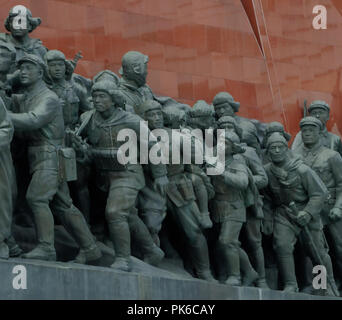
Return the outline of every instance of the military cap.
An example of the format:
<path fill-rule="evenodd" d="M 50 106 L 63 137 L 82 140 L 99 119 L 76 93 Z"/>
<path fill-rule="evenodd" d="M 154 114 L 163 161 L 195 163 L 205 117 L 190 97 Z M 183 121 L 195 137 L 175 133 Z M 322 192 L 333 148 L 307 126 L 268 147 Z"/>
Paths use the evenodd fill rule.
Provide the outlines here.
<path fill-rule="evenodd" d="M 233 124 L 234 128 L 235 131 L 239 138 L 240 140 L 242 137 L 242 130 L 240 126 L 239 126 L 234 118 L 235 117 L 228 116 L 224 116 L 220 118 L 219 118 L 217 122 L 219 128 L 221 128 L 222 124 L 226 123 L 230 123 Z"/>
<path fill-rule="evenodd" d="M 321 121 L 315 117 L 310 116 L 303 118 L 300 122 L 300 128 L 301 128 L 306 125 L 312 125 L 317 126 L 321 131 L 323 128 L 323 126 Z"/>
<path fill-rule="evenodd" d="M 154 110 L 162 110 L 160 103 L 154 100 L 147 100 L 143 102 L 137 109 L 138 112 L 141 117 L 144 118 L 146 112 Z"/>
<path fill-rule="evenodd" d="M 33 18 L 31 11 L 27 8 L 26 9 L 26 14 L 27 20 L 29 23 L 29 32 L 31 32 L 38 27 L 41 23 L 41 18 Z M 11 19 L 17 16 L 19 14 L 13 12 L 14 7 L 12 7 L 9 12 L 9 14 L 7 18 L 6 17 L 4 25 L 6 29 L 6 30 L 10 32 L 11 30 L 10 25 Z"/>
<path fill-rule="evenodd" d="M 284 126 L 279 122 L 270 122 L 272 123 L 268 123 L 265 131 L 266 135 L 267 136 L 272 134 L 273 133 L 278 132 L 282 134 L 288 142 L 289 140 L 290 142 L 291 136 L 289 133 L 285 132 Z"/>
<path fill-rule="evenodd" d="M 240 107 L 240 103 L 235 101 L 234 100 L 233 96 L 230 93 L 226 92 L 220 92 L 214 97 L 213 101 L 213 105 L 216 106 L 227 103 L 233 107 L 234 112 L 238 112 Z"/>
<path fill-rule="evenodd" d="M 66 59 L 64 53 L 58 50 L 49 50 L 45 55 L 45 60 L 48 61 L 57 60 L 61 60 L 65 61 Z"/>
<path fill-rule="evenodd" d="M 124 98 L 118 90 L 117 91 L 115 86 L 114 86 L 112 81 L 104 80 L 97 82 L 92 86 L 91 90 L 91 94 L 92 94 L 97 91 L 101 91 L 105 92 L 110 95 L 114 103 L 119 107 L 124 108 L 125 103 L 125 99 Z"/>
<path fill-rule="evenodd" d="M 317 100 L 315 101 L 313 101 L 310 105 L 308 111 L 310 112 L 315 109 L 320 108 L 325 110 L 329 112 L 330 112 L 330 106 L 325 101 Z"/>
<path fill-rule="evenodd" d="M 272 133 L 271 135 L 267 140 L 266 147 L 267 149 L 272 145 L 270 144 L 277 143 L 281 143 L 287 146 L 288 148 L 288 143 L 284 136 L 280 133 L 278 132 L 274 132 L 276 133 Z"/>
<path fill-rule="evenodd" d="M 120 79 L 118 75 L 117 75 L 113 72 L 109 70 L 103 70 L 96 74 L 93 78 L 93 83 L 95 83 L 99 81 L 101 81 L 105 79 L 109 81 L 113 81 L 117 87 Z"/>
<path fill-rule="evenodd" d="M 124 70 L 130 65 L 135 63 L 140 60 L 143 59 L 144 63 L 146 63 L 149 61 L 149 57 L 137 51 L 128 51 L 127 53 L 123 55 L 122 60 L 122 66 L 119 71 L 119 72 L 122 76 L 124 74 Z"/>
<path fill-rule="evenodd" d="M 213 116 L 215 112 L 213 108 L 205 101 L 204 100 L 201 100 L 197 101 L 189 112 L 189 116 L 195 118 L 200 117 L 204 117 Z"/>
<path fill-rule="evenodd" d="M 27 54 L 23 56 L 23 57 L 18 60 L 17 64 L 19 67 L 22 63 L 27 62 L 29 62 L 41 67 L 45 72 L 46 70 L 46 65 L 44 61 L 39 56 L 32 54 Z"/>
<path fill-rule="evenodd" d="M 2 41 L 0 41 L 0 48 L 4 48 L 9 51 L 9 53 L 11 56 L 12 60 L 15 60 L 16 56 L 16 50 L 14 46 L 10 43 Z"/>

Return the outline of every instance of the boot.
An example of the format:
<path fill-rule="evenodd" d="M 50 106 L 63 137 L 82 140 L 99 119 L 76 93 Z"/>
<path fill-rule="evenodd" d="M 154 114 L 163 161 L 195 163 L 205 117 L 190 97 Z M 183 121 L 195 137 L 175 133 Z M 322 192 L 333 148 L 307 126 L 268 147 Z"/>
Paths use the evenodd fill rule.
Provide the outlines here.
<path fill-rule="evenodd" d="M 248 287 L 253 285 L 259 278 L 259 276 L 252 266 L 248 257 L 247 253 L 240 247 L 239 249 L 239 253 L 240 267 L 243 272 L 244 275 L 242 281 L 242 286 L 244 286 Z"/>
<path fill-rule="evenodd" d="M 165 255 L 163 251 L 156 245 L 154 245 L 150 252 L 144 255 L 144 262 L 154 266 L 158 266 L 163 259 Z"/>
<path fill-rule="evenodd" d="M 209 229 L 213 227 L 213 223 L 210 217 L 210 216 L 209 212 L 202 212 L 201 215 L 202 216 L 200 222 L 201 228 L 204 229 Z"/>
<path fill-rule="evenodd" d="M 196 272 L 198 278 L 201 279 L 213 282 L 217 282 L 216 281 L 213 277 L 210 270 L 210 264 L 209 259 L 208 248 L 206 240 L 203 234 L 199 234 L 197 239 L 194 245 L 191 246 L 192 254 L 193 265 L 194 265 Z"/>
<path fill-rule="evenodd" d="M 130 272 L 131 270 L 131 263 L 130 258 L 125 258 L 117 257 L 115 260 L 115 261 L 110 267 L 115 270 L 120 271 Z"/>
<path fill-rule="evenodd" d="M 12 257 L 19 257 L 23 252 L 23 251 L 16 242 L 13 236 L 11 236 L 5 241 L 9 249 L 9 256 Z"/>
<path fill-rule="evenodd" d="M 229 276 L 227 280 L 225 282 L 226 285 L 235 286 L 241 286 L 241 277 L 239 276 Z"/>
<path fill-rule="evenodd" d="M 164 257 L 164 252 L 157 246 L 153 240 L 151 235 L 146 226 L 136 213 L 132 213 L 128 220 L 130 231 L 135 242 L 140 246 L 144 256 L 143 260 L 147 263 L 156 266 L 159 264 Z"/>
<path fill-rule="evenodd" d="M 0 245 L 0 259 L 6 259 L 6 261 L 9 257 L 9 249 L 6 243 L 5 242 L 1 242 Z"/>
<path fill-rule="evenodd" d="M 108 222 L 108 227 L 111 240 L 113 244 L 114 249 L 116 256 L 116 260 L 120 259 L 127 261 L 127 266 L 131 255 L 131 237 L 128 222 L 123 219 L 117 219 Z M 123 269 L 127 269 L 126 267 Z"/>
<path fill-rule="evenodd" d="M 326 294 L 327 296 L 340 297 L 340 294 L 336 284 L 334 280 L 330 280 L 332 281 L 328 282 L 327 287 Z"/>
<path fill-rule="evenodd" d="M 38 244 L 33 250 L 29 252 L 22 255 L 22 258 L 27 259 L 32 259 L 50 261 L 56 261 L 56 253 L 55 248 L 51 246 L 47 246 L 42 244 Z"/>
<path fill-rule="evenodd" d="M 268 284 L 267 286 L 266 278 L 265 265 L 263 248 L 260 246 L 254 252 L 253 251 L 251 255 L 253 262 L 254 267 L 255 265 L 255 269 L 258 274 L 259 277 L 256 282 L 256 286 L 260 288 L 269 289 Z"/>
<path fill-rule="evenodd" d="M 97 244 L 96 246 L 95 238 L 90 231 L 85 219 L 81 212 L 72 204 L 66 213 L 60 215 L 62 223 L 64 227 L 70 234 L 74 238 L 76 242 L 82 250 L 86 255 L 86 260 L 90 261 L 89 259 L 94 259 L 95 256 L 97 260 L 101 255 L 101 253 L 99 249 L 96 250 Z M 87 252 L 89 252 L 89 258 L 87 256 Z"/>
<path fill-rule="evenodd" d="M 81 249 L 73 262 L 76 263 L 83 264 L 87 264 L 88 262 L 95 261 L 101 258 L 102 256 L 102 254 L 100 250 L 97 246 L 98 245 L 94 245 L 87 250 Z"/>
<path fill-rule="evenodd" d="M 284 283 L 284 287 L 283 291 L 286 292 L 298 292 L 298 286 L 295 273 L 295 267 L 293 255 L 283 256 L 279 256 L 280 255 L 277 256 L 278 260 L 279 271 L 281 276 Z"/>
<path fill-rule="evenodd" d="M 269 289 L 269 287 L 267 283 L 266 278 L 261 278 L 259 277 L 256 282 L 256 287 L 263 289 Z"/>

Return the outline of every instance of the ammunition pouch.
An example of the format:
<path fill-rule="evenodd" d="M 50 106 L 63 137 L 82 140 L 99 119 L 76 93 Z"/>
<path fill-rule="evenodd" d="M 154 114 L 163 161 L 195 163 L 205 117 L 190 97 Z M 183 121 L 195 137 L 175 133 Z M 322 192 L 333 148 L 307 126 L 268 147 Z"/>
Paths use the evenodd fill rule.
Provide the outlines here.
<path fill-rule="evenodd" d="M 59 150 L 59 177 L 61 181 L 73 181 L 77 180 L 76 154 L 73 148 L 62 148 L 60 149 Z"/>

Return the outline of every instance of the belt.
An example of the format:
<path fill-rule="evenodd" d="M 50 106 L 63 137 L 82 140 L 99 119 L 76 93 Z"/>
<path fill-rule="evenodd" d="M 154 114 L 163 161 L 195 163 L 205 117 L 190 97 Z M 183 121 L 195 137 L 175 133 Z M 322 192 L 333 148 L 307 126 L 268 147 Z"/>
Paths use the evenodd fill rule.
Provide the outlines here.
<path fill-rule="evenodd" d="M 63 143 L 63 139 L 51 139 L 47 140 L 44 140 L 30 141 L 28 144 L 29 147 L 36 147 L 47 146 L 62 147 Z"/>

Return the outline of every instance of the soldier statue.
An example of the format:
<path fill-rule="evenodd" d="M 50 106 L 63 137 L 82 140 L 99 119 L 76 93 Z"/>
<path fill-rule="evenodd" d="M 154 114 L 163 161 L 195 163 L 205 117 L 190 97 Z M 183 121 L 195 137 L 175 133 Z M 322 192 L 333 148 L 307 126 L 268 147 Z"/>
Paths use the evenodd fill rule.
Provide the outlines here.
<path fill-rule="evenodd" d="M 198 278 L 210 281 L 215 281 L 211 274 L 207 242 L 202 230 L 200 215 L 199 210 L 195 201 L 195 196 L 191 180 L 186 175 L 184 165 L 181 158 L 180 163 L 167 165 L 167 173 L 170 183 L 166 190 L 167 198 L 167 204 L 168 212 L 171 216 L 172 220 L 176 222 L 186 240 L 190 255 Z M 168 141 L 161 141 L 169 151 L 169 157 L 172 158 L 172 150 L 183 149 L 183 137 L 179 136 L 179 144 L 173 140 L 174 136 L 171 129 L 165 127 L 161 105 L 157 101 L 151 100 L 146 100 L 143 104 L 139 106 L 140 114 L 148 123 L 150 130 L 161 129 L 168 133 Z"/>
<path fill-rule="evenodd" d="M 326 233 L 330 237 L 338 273 L 341 278 L 342 274 L 342 189 L 342 159 L 339 153 L 322 145 L 322 141 L 320 135 L 323 125 L 319 119 L 310 116 L 302 119 L 300 123 L 301 132 L 303 144 L 296 149 L 296 154 L 300 155 L 307 166 L 314 170 L 328 188 L 329 194 L 325 201 L 321 216 Z"/>
<path fill-rule="evenodd" d="M 131 234 L 142 248 L 145 262 L 156 265 L 164 258 L 164 252 L 154 243 L 148 230 L 138 215 L 136 205 L 138 193 L 145 185 L 143 169 L 140 163 L 129 162 L 125 164 L 120 163 L 118 159 L 123 141 L 118 140 L 118 135 L 122 129 L 127 130 L 133 130 L 136 134 L 139 141 L 144 139 L 140 134 L 140 126 L 142 119 L 137 115 L 124 111 L 124 100 L 120 93 L 113 85 L 112 81 L 104 80 L 95 83 L 92 88 L 92 96 L 95 109 L 85 115 L 78 133 L 89 140 L 89 145 L 82 143 L 75 135 L 74 143 L 80 155 L 93 162 L 102 176 L 106 178 L 108 193 L 105 215 L 107 221 L 110 237 L 114 247 L 116 258 L 111 268 L 123 271 L 131 271 Z M 150 164 L 152 188 L 163 195 L 168 182 L 166 175 L 166 169 L 163 164 L 155 165 Z M 148 144 L 149 148 L 153 148 L 154 142 L 143 141 Z"/>
<path fill-rule="evenodd" d="M 262 208 L 262 202 L 259 191 L 268 185 L 268 179 L 261 160 L 258 155 L 255 148 L 251 147 L 256 143 L 257 138 L 255 125 L 247 123 L 254 130 L 241 130 L 241 127 L 245 127 L 243 122 L 240 127 L 232 116 L 225 116 L 218 119 L 218 128 L 227 130 L 225 132 L 233 132 L 239 136 L 240 135 L 241 139 L 248 143 L 240 143 L 240 145 L 245 151 L 241 154 L 244 162 L 247 167 L 250 170 L 249 177 L 250 178 L 248 191 L 244 193 L 244 197 L 246 209 L 246 222 L 242 230 L 245 235 L 250 251 L 250 255 L 257 272 L 258 272 L 258 276 L 255 280 L 257 286 L 263 288 L 267 288 L 265 269 L 264 255 L 262 245 L 262 237 L 261 228 L 264 216 Z M 245 261 L 242 266 L 248 266 L 248 261 Z M 247 274 L 254 274 L 251 271 Z M 243 254 L 240 258 L 244 258 Z"/>
<path fill-rule="evenodd" d="M 91 110 L 91 105 L 88 99 L 87 92 L 85 89 L 76 82 L 71 79 L 74 67 L 61 51 L 55 50 L 51 50 L 46 53 L 44 58 L 48 68 L 48 76 L 46 80 L 49 89 L 56 93 L 58 97 L 63 110 L 64 125 L 66 133 L 73 131 L 80 125 L 80 115 L 85 112 Z M 77 162 L 77 180 L 70 183 L 70 189 L 74 198 L 85 217 L 86 220 L 89 224 L 90 218 L 90 197 L 88 187 L 88 180 L 91 169 L 84 164 Z M 65 142 L 66 146 L 71 147 L 71 143 L 69 140 L 69 136 L 67 133 Z"/>
<path fill-rule="evenodd" d="M 211 203 L 211 211 L 214 224 L 214 230 L 217 234 L 217 251 L 221 259 L 221 263 L 228 277 L 224 283 L 235 286 L 241 286 L 240 262 L 242 253 L 245 254 L 240 245 L 239 238 L 241 229 L 246 220 L 246 210 L 244 197 L 244 193 L 247 189 L 249 183 L 248 170 L 241 159 L 236 159 L 234 155 L 245 152 L 236 142 L 238 138 L 234 132 L 226 131 L 224 143 L 225 157 L 225 164 L 224 173 L 221 175 L 212 176 L 211 179 L 215 192 L 215 196 Z M 221 148 L 220 141 L 221 137 L 218 137 L 218 148 Z"/>
<path fill-rule="evenodd" d="M 315 172 L 306 165 L 297 157 L 290 157 L 287 141 L 281 133 L 273 133 L 268 139 L 266 147 L 271 163 L 267 164 L 265 168 L 268 175 L 269 183 L 266 194 L 270 197 L 271 209 L 274 213 L 274 228 L 273 239 L 274 249 L 276 253 L 280 275 L 284 285 L 283 291 L 288 292 L 298 292 L 298 285 L 295 272 L 294 251 L 294 247 L 298 240 L 301 248 L 305 255 L 310 257 L 314 265 L 318 264 L 326 266 L 327 272 L 327 277 L 329 278 L 328 293 L 332 295 L 336 295 L 336 285 L 334 279 L 330 257 L 324 244 L 324 236 L 322 222 L 320 216 L 327 194 L 327 189 L 324 184 Z"/>
<path fill-rule="evenodd" d="M 156 96 L 152 91 L 150 87 L 146 84 L 148 71 L 148 64 L 149 58 L 148 56 L 136 51 L 128 51 L 122 58 L 122 65 L 119 72 L 122 77 L 119 83 L 119 89 L 124 97 L 126 103 L 125 106 L 126 111 L 137 113 L 140 105 L 147 100 L 157 100 L 163 107 L 170 107 L 182 110 L 187 110 L 189 106 L 178 102 L 169 97 L 164 97 Z"/>
<path fill-rule="evenodd" d="M 7 259 L 11 256 L 13 256 L 10 251 L 12 249 L 8 241 L 11 237 L 12 215 L 16 193 L 15 174 L 10 149 L 10 145 L 14 131 L 13 126 L 7 112 L 5 104 L 0 95 L 0 197 L 1 201 L 0 210 L 0 259 Z M 1 58 L 0 67 L 1 71 L 2 60 Z M 1 53 L 1 43 L 0 45 L 0 55 Z M 14 244 L 16 246 L 15 242 L 13 240 Z"/>
<path fill-rule="evenodd" d="M 329 104 L 324 101 L 317 100 L 312 102 L 308 110 L 310 116 L 316 117 L 318 119 L 322 122 L 322 128 L 321 135 L 322 145 L 327 148 L 331 149 L 338 152 L 342 157 L 342 142 L 340 137 L 328 131 L 326 125 L 330 117 L 330 108 Z M 294 141 L 291 147 L 292 150 L 296 151 L 297 148 L 303 145 L 302 135 L 300 131 L 296 136 Z"/>
<path fill-rule="evenodd" d="M 101 253 L 94 240 L 80 211 L 74 206 L 70 197 L 67 182 L 67 163 L 64 161 L 66 157 L 70 158 L 73 150 L 63 148 L 64 130 L 63 114 L 57 95 L 47 88 L 43 80 L 43 76 L 46 69 L 44 61 L 38 56 L 28 54 L 20 59 L 18 63 L 20 78 L 25 94 L 17 98 L 13 107 L 13 112 L 9 113 L 15 130 L 28 143 L 28 156 L 31 178 L 26 194 L 26 198 L 33 213 L 36 228 L 38 244 L 33 250 L 21 256 L 28 259 L 56 260 L 56 251 L 54 245 L 54 222 L 52 211 L 57 214 L 66 230 L 74 237 L 81 249 L 75 261 L 83 263 L 100 258 Z"/>

